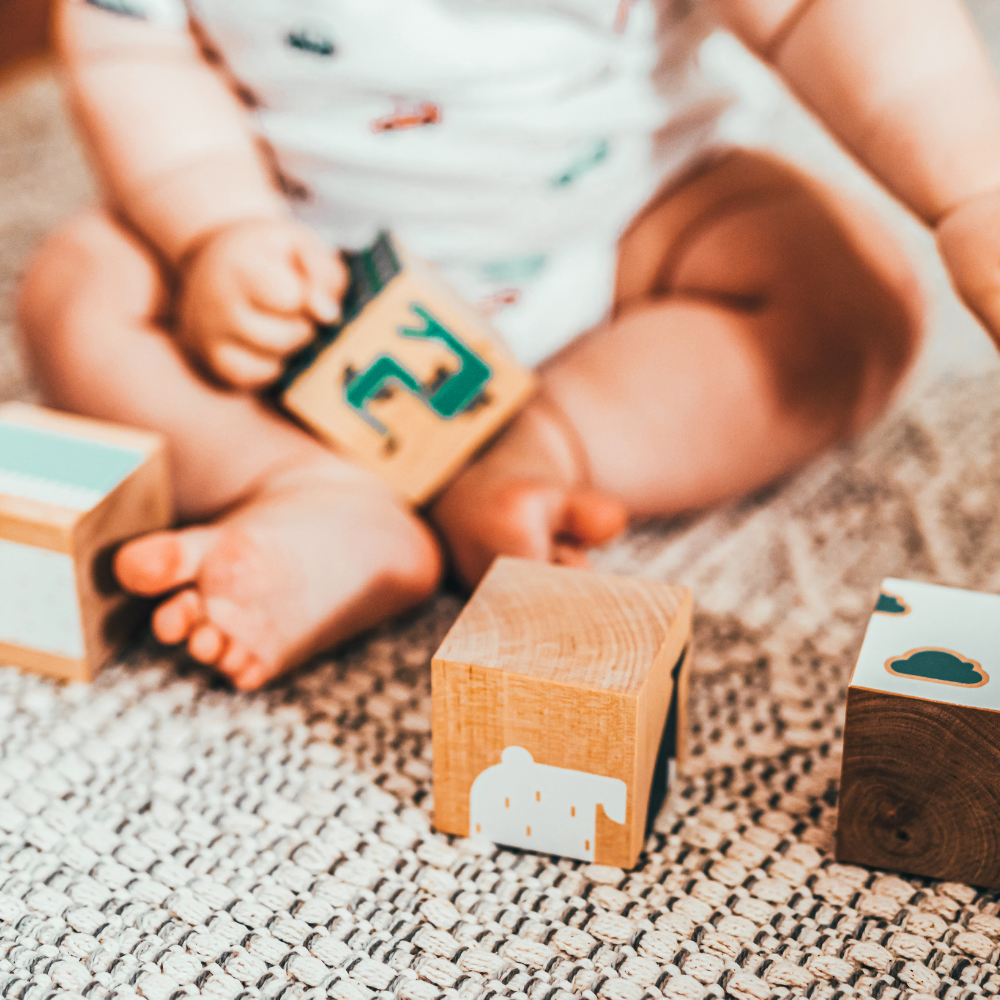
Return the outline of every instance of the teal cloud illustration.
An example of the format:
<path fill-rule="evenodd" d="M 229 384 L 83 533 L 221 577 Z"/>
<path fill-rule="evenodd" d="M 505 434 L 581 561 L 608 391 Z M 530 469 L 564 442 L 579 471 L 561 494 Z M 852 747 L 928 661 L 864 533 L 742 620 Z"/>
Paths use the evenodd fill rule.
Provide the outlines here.
<path fill-rule="evenodd" d="M 896 595 L 886 592 L 882 592 L 879 596 L 875 608 L 876 613 L 898 616 L 909 614 L 911 609 L 905 601 Z"/>
<path fill-rule="evenodd" d="M 989 680 L 988 674 L 977 661 L 970 660 L 951 650 L 935 648 L 922 648 L 910 651 L 902 656 L 888 659 L 885 664 L 886 669 L 891 673 L 899 676 L 970 688 L 984 686 Z"/>

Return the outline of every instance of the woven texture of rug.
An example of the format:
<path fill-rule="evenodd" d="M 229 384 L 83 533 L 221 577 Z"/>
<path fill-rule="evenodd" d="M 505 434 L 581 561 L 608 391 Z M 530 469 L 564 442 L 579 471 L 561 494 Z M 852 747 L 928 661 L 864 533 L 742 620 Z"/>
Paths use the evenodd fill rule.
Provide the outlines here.
<path fill-rule="evenodd" d="M 688 584 L 697 597 L 691 769 L 672 788 L 636 869 L 630 872 L 441 837 L 432 828 L 429 658 L 461 606 L 451 595 L 253 696 L 233 693 L 206 672 L 150 643 L 132 650 L 92 686 L 63 686 L 0 668 L 0 994 L 9 1000 L 169 998 L 391 1000 L 591 1000 L 848 998 L 967 1000 L 1000 990 L 1000 894 L 836 864 L 832 852 L 846 683 L 882 576 L 891 575 L 1000 591 L 1000 372 L 923 377 L 892 416 L 860 443 L 831 454 L 764 494 L 685 525 L 641 527 L 595 559 L 599 569 Z M 9 333 L 13 282 L 39 232 L 85 197 L 90 187 L 57 109 L 54 84 L 46 77 L 0 105 L 0 134 L 25 138 L 0 149 L 0 329 Z M 0 398 L 31 394 L 22 369 L 0 344 Z M 939 299 L 936 313 L 966 324 L 954 306 Z"/>
<path fill-rule="evenodd" d="M 1000 590 L 998 376 L 944 385 L 855 448 L 832 455 L 769 495 L 673 532 L 650 528 L 600 557 L 602 568 L 689 583 L 699 596 L 692 698 L 694 773 L 677 781 L 634 872 L 556 859 L 436 835 L 432 829 L 429 658 L 460 608 L 457 599 L 442 596 L 421 614 L 299 672 L 265 693 L 240 696 L 149 644 L 90 686 L 60 686 L 6 669 L 0 676 L 0 995 L 32 1000 L 59 994 L 163 1000 L 181 994 L 296 1000 L 305 996 L 543 1000 L 731 997 L 748 1000 L 804 995 L 817 1000 L 845 996 L 966 998 L 1000 988 L 998 894 L 838 865 L 831 858 L 845 687 L 880 578 L 891 574 Z"/>

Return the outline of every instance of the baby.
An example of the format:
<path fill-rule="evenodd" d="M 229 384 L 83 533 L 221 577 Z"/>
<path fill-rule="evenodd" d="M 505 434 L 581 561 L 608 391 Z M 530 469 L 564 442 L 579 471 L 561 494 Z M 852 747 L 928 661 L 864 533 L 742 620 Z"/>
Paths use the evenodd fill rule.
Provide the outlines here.
<path fill-rule="evenodd" d="M 57 0 L 56 32 L 74 106 L 104 189 L 104 205 L 76 219 L 48 242 L 25 280 L 20 316 L 27 353 L 47 401 L 62 408 L 160 430 L 169 441 L 181 528 L 136 540 L 117 553 L 116 572 L 126 590 L 162 598 L 153 618 L 154 633 L 251 690 L 302 659 L 426 598 L 440 581 L 444 551 L 469 585 L 502 553 L 583 566 L 587 548 L 608 541 L 633 517 L 667 517 L 749 492 L 867 426 L 883 411 L 920 345 L 921 296 L 904 256 L 868 210 L 772 156 L 724 146 L 716 128 L 729 99 L 699 76 L 695 54 L 706 31 L 705 0 Z M 856 156 L 933 230 L 958 290 L 994 335 L 1000 334 L 1000 93 L 960 0 L 718 0 L 716 14 L 754 51 L 770 62 Z M 262 399 L 287 358 L 337 316 L 346 276 L 336 248 L 363 246 L 383 226 L 441 268 L 467 298 L 488 307 L 516 357 L 538 368 L 542 391 L 501 436 L 424 512 L 410 512 L 379 480 L 321 445 Z"/>

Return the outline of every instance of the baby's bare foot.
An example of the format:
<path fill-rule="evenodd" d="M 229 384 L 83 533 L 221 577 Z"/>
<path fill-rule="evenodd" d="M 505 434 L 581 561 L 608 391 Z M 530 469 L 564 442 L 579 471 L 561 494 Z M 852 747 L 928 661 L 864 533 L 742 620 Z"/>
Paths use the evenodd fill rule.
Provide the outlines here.
<path fill-rule="evenodd" d="M 581 567 L 588 566 L 587 549 L 605 544 L 627 527 L 628 515 L 624 503 L 586 486 L 586 472 L 562 421 L 551 412 L 551 405 L 540 400 L 533 403 L 489 450 L 459 476 L 432 507 L 430 516 L 444 536 L 456 571 L 466 584 L 475 586 L 497 555 L 510 555 Z"/>
<path fill-rule="evenodd" d="M 115 568 L 122 585 L 131 592 L 149 596 L 168 595 L 153 614 L 153 633 L 166 645 L 185 642 L 192 657 L 220 669 L 239 689 L 254 689 L 323 648 L 343 640 L 423 600 L 435 589 L 440 573 L 440 551 L 425 525 L 397 505 L 387 489 L 366 473 L 333 459 L 277 474 L 239 506 L 210 525 L 152 534 L 126 545 L 117 555 Z"/>

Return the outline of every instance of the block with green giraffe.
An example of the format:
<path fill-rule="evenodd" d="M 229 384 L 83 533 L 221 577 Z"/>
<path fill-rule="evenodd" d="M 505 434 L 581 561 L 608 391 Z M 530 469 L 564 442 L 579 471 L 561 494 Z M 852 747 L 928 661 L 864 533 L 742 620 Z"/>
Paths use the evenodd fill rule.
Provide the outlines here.
<path fill-rule="evenodd" d="M 344 255 L 351 277 L 340 324 L 319 328 L 313 342 L 291 359 L 274 392 L 287 411 L 333 447 L 376 472 L 412 504 L 420 506 L 434 497 L 488 439 L 495 435 L 529 398 L 534 388 L 534 374 L 521 368 L 509 355 L 485 316 L 460 298 L 431 266 L 408 254 L 390 234 L 382 233 L 368 249 Z"/>

